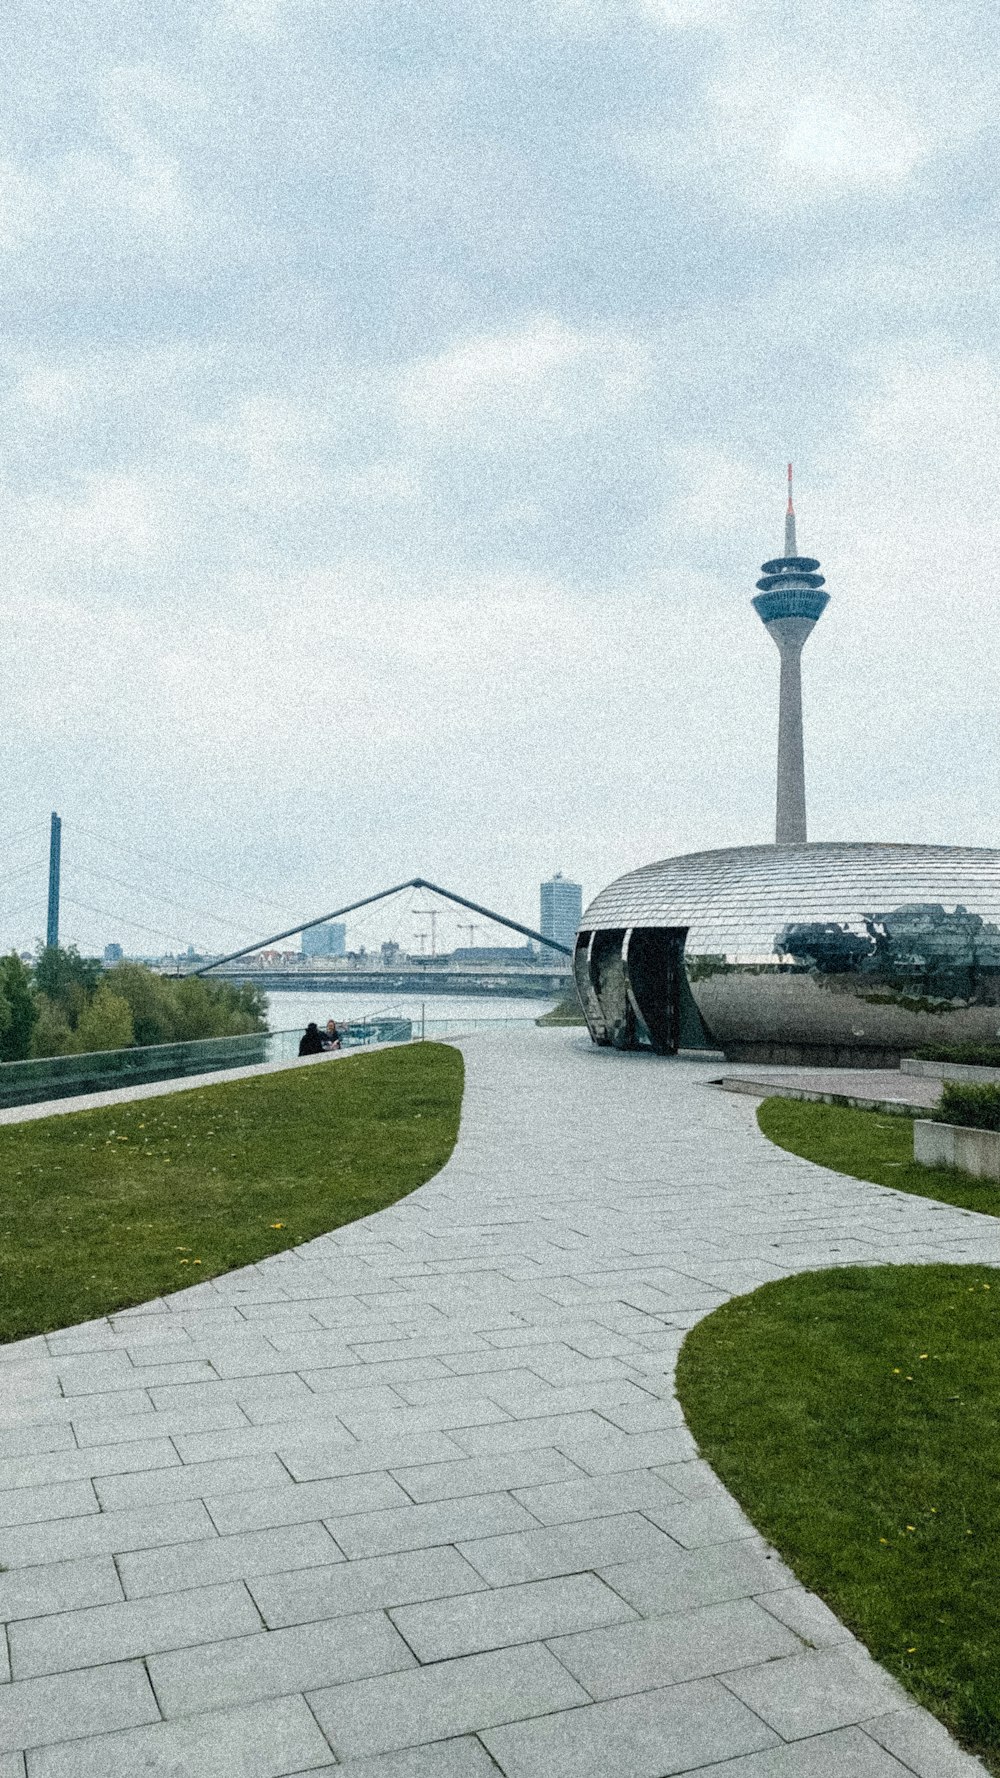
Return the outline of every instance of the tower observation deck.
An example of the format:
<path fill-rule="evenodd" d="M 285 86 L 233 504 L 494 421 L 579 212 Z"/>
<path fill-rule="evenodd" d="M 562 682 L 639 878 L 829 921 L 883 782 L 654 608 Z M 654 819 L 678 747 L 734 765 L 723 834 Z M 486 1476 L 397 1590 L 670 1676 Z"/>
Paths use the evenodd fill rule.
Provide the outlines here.
<path fill-rule="evenodd" d="M 829 601 L 818 560 L 797 554 L 795 515 L 792 494 L 792 467 L 789 463 L 784 555 L 763 564 L 753 605 L 778 648 L 781 658 L 775 843 L 780 844 L 804 844 L 807 840 L 801 682 L 801 649 Z"/>

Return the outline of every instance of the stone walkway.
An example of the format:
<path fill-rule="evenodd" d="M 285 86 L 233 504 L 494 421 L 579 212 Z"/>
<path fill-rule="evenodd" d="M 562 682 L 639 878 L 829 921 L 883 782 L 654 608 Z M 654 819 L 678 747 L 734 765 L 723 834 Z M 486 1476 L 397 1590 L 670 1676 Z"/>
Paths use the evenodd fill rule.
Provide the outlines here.
<path fill-rule="evenodd" d="M 293 1251 L 131 1312 L 0 1351 L 0 1609 L 11 1673 L 0 1687 L 0 1778 L 289 1778 L 293 1774 L 383 1778 L 653 1778 L 707 1772 L 719 1778 L 947 1778 L 978 1771 L 777 1561 L 698 1457 L 672 1394 L 672 1364 L 686 1328 L 730 1294 L 805 1268 L 847 1261 L 1000 1261 L 997 1221 L 826 1173 L 772 1147 L 756 1131 L 753 1102 L 708 1087 L 719 1068 L 594 1050 L 577 1031 L 472 1038 L 461 1137 L 453 1160 L 435 1180 L 391 1209 Z"/>

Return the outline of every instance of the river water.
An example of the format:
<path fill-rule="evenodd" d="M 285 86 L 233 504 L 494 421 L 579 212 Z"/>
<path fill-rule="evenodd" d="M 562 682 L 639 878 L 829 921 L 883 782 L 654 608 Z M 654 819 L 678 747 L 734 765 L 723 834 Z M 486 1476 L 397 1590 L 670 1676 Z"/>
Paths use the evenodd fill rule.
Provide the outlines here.
<path fill-rule="evenodd" d="M 422 1013 L 430 1033 L 438 1021 L 459 1022 L 484 1020 L 535 1019 L 555 1005 L 559 997 L 556 993 L 550 999 L 522 996 L 511 997 L 400 994 L 343 992 L 338 995 L 335 990 L 302 991 L 280 989 L 268 991 L 268 1022 L 271 1030 L 303 1029 L 310 1020 L 322 1026 L 332 1016 L 340 1025 L 387 1012 L 413 1020 L 415 1030 L 419 1029 Z"/>

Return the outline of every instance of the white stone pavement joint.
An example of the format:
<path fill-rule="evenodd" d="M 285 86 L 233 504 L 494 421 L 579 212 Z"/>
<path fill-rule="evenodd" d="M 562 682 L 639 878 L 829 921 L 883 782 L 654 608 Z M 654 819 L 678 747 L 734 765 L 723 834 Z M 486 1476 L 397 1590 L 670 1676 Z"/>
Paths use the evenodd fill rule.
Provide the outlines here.
<path fill-rule="evenodd" d="M 868 1656 L 818 1599 L 799 1588 L 698 1455 L 673 1393 L 673 1366 L 686 1329 L 731 1295 L 804 1269 L 835 1264 L 946 1260 L 1000 1264 L 997 1221 L 841 1177 L 773 1148 L 757 1131 L 752 1103 L 708 1090 L 718 1067 L 596 1051 L 575 1031 L 471 1038 L 460 1142 L 437 1178 L 387 1210 L 290 1251 L 128 1312 L 0 1350 L 0 1778 L 274 1778 L 341 1773 L 353 1778 L 692 1778 L 953 1778 L 982 1771 Z"/>

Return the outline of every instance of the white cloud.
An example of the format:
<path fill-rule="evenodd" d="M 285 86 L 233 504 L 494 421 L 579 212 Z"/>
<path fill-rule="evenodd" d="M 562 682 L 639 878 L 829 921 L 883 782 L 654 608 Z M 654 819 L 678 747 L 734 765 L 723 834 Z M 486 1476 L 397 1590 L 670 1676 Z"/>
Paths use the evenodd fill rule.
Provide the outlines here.
<path fill-rule="evenodd" d="M 553 17 L 560 26 L 605 35 L 623 31 L 641 22 L 669 31 L 696 29 L 721 29 L 733 18 L 736 0 L 547 0 Z"/>
<path fill-rule="evenodd" d="M 540 316 L 510 332 L 482 336 L 457 343 L 445 352 L 407 367 L 399 377 L 400 410 L 407 421 L 438 430 L 458 424 L 571 428 L 632 404 L 645 385 L 649 369 L 643 343 L 629 335 L 578 330 L 553 317 Z"/>

